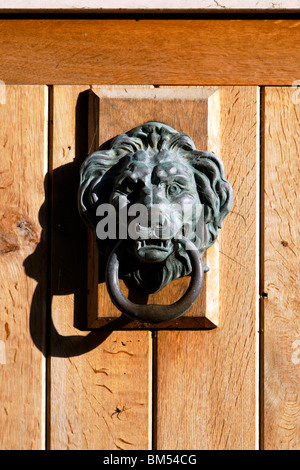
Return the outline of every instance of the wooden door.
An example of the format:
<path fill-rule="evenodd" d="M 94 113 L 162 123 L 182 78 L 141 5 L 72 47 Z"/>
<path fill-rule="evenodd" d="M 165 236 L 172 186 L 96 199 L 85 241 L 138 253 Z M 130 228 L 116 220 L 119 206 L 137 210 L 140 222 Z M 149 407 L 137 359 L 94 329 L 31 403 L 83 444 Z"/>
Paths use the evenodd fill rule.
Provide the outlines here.
<path fill-rule="evenodd" d="M 68 204 L 63 207 L 62 201 L 75 200 L 75 184 L 72 197 L 62 197 L 60 192 L 71 193 L 68 171 L 75 165 L 74 180 L 78 181 L 78 166 L 74 160 L 75 132 L 75 109 L 85 92 L 83 87 L 55 86 L 53 90 L 53 158 L 52 257 L 53 281 L 52 316 L 56 329 L 66 337 L 60 340 L 54 332 L 50 341 L 56 352 L 50 353 L 50 413 L 51 419 L 50 448 L 77 448 L 79 439 L 86 435 L 86 448 L 159 449 L 213 448 L 217 446 L 226 447 L 225 435 L 219 434 L 225 419 L 231 432 L 228 447 L 255 447 L 256 431 L 256 357 L 258 289 L 257 278 L 257 162 L 258 158 L 257 137 L 259 121 L 258 112 L 258 89 L 254 87 L 210 88 L 196 89 L 190 88 L 116 87 L 108 89 L 94 86 L 92 92 L 100 97 L 100 143 L 145 121 L 154 120 L 165 122 L 193 136 L 197 147 L 205 149 L 212 145 L 218 145 L 229 179 L 234 184 L 235 202 L 231 218 L 224 225 L 220 239 L 220 324 L 215 330 L 161 331 L 140 331 L 136 324 L 134 331 L 92 331 L 97 346 L 87 339 L 86 350 L 78 352 L 72 342 L 83 336 L 73 328 L 76 303 L 85 300 L 84 289 L 86 277 L 82 237 L 70 240 L 72 232 L 77 233 L 83 229 L 79 220 L 74 231 L 74 221 L 70 218 L 67 224 L 64 218 L 70 211 Z M 237 426 L 233 433 L 232 427 L 242 413 L 244 433 Z M 100 308 L 112 312 L 113 306 L 108 297 Z M 67 295 L 61 295 L 64 281 L 73 285 Z M 66 249 L 70 255 L 65 267 L 69 272 L 63 273 L 64 263 L 59 254 L 66 258 Z M 86 152 L 78 151 L 77 159 L 81 160 Z M 85 116 L 79 113 L 77 127 Z M 98 135 L 98 129 L 92 128 L 92 135 Z M 243 119 L 243 109 L 247 109 L 247 118 Z M 176 431 L 179 420 L 183 429 Z M 229 234 L 233 231 L 238 235 L 236 239 Z M 237 399 L 237 390 L 243 391 Z"/>
<path fill-rule="evenodd" d="M 131 86 L 95 85 L 6 85 L 0 97 L 0 306 L 0 448 L 5 449 L 74 449 L 137 450 L 257 449 L 299 449 L 299 379 L 300 341 L 298 277 L 299 269 L 299 197 L 297 191 L 299 175 L 299 102 L 297 89 L 290 86 L 258 86 L 261 82 L 236 85 L 224 84 L 220 72 L 216 84 L 208 87 L 206 74 L 202 83 L 195 75 L 190 79 L 206 86 L 177 86 L 161 86 L 137 85 Z M 227 178 L 233 186 L 234 203 L 220 233 L 218 251 L 218 325 L 213 327 L 153 329 L 121 326 L 105 328 L 87 318 L 87 286 L 88 234 L 76 208 L 80 164 L 94 146 L 145 121 L 162 120 L 192 136 L 198 148 L 216 150 L 223 161 Z M 99 109 L 91 106 L 91 95 L 98 99 Z M 106 315 L 112 306 L 106 300 Z M 204 300 L 200 308 L 209 308 Z M 247 74 L 243 68 L 241 82 Z M 52 74 L 50 83 L 56 83 Z"/>

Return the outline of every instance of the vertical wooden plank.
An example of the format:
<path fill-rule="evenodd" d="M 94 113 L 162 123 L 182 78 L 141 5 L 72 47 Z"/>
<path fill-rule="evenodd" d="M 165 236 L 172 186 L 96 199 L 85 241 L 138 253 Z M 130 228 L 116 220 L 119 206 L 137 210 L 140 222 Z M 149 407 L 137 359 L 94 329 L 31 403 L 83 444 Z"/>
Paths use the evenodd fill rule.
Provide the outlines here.
<path fill-rule="evenodd" d="M 300 448 L 300 320 L 299 274 L 300 270 L 300 230 L 299 226 L 300 214 L 299 180 L 300 164 L 299 156 L 300 150 L 300 111 L 299 96 L 296 88 L 265 88 L 265 112 L 264 135 L 265 140 L 264 163 L 265 168 L 264 195 L 264 250 L 263 254 L 264 284 L 263 288 L 264 322 L 264 345 L 263 358 L 264 362 L 263 407 L 263 437 L 265 449 L 295 450 Z"/>
<path fill-rule="evenodd" d="M 52 323 L 51 327 L 50 396 L 49 449 L 121 449 L 130 450 L 151 448 L 151 428 L 152 356 L 151 335 L 150 331 L 136 332 L 86 332 L 86 309 L 84 305 L 86 298 L 86 231 L 77 209 L 77 193 L 79 181 L 79 167 L 87 154 L 88 86 L 56 86 L 53 91 L 53 166 L 52 183 L 53 191 L 52 214 Z"/>
<path fill-rule="evenodd" d="M 220 324 L 218 328 L 208 331 L 158 331 L 157 336 L 157 366 L 156 449 L 254 449 L 257 441 L 256 423 L 257 419 L 256 341 L 258 288 L 257 277 L 258 249 L 258 186 L 258 91 L 256 87 L 225 87 L 220 89 L 220 137 L 221 157 L 225 166 L 226 176 L 233 186 L 234 200 L 232 212 L 225 220 L 220 235 Z"/>
<path fill-rule="evenodd" d="M 41 230 L 45 227 L 44 196 L 44 183 L 47 167 L 48 92 L 46 86 L 6 86 L 4 97 L 0 104 L 0 351 L 0 428 L 0 449 L 15 450 L 45 449 L 45 359 L 43 355 L 45 342 L 46 272 L 45 234 Z"/>

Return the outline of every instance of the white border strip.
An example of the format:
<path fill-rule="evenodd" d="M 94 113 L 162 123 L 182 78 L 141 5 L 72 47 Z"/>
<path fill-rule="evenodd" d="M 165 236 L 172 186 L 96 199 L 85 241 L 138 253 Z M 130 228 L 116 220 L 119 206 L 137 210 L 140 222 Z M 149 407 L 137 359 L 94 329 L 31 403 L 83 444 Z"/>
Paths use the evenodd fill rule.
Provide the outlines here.
<path fill-rule="evenodd" d="M 46 11 L 58 11 L 65 10 L 72 11 L 76 10 L 87 11 L 105 11 L 128 10 L 157 11 L 161 10 L 168 11 L 185 11 L 189 10 L 196 11 L 225 11 L 223 10 L 248 11 L 283 11 L 300 9 L 300 0 L 279 0 L 275 2 L 271 0 L 167 0 L 110 0 L 109 2 L 105 0 L 40 0 L 10 0 L 8 3 L 7 0 L 0 0 L 0 12 L 16 10 L 25 12 L 33 10 Z"/>

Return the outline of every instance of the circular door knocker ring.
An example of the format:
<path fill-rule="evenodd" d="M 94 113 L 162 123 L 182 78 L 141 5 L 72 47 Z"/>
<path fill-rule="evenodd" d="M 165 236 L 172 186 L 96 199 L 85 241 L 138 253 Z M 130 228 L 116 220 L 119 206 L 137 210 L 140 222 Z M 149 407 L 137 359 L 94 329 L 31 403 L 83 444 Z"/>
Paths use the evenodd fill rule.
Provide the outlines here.
<path fill-rule="evenodd" d="M 183 296 L 177 301 L 170 305 L 149 304 L 143 305 L 134 303 L 125 297 L 121 289 L 119 282 L 119 275 L 120 255 L 122 251 L 122 241 L 119 241 L 111 253 L 107 263 L 106 274 L 106 283 L 108 291 L 112 301 L 119 310 L 125 314 L 131 319 L 151 323 L 153 324 L 173 320 L 184 314 L 193 304 L 197 298 L 201 290 L 203 282 L 203 264 L 199 252 L 193 243 L 185 238 L 176 241 L 181 244 L 188 254 L 192 266 L 191 279 L 188 288 Z"/>

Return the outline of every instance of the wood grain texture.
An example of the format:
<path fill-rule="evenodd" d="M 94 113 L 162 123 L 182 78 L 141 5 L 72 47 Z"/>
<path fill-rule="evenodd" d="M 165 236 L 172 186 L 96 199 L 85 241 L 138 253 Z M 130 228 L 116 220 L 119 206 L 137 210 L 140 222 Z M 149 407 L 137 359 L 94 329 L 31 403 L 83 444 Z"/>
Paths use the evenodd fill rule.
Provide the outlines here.
<path fill-rule="evenodd" d="M 163 122 L 175 128 L 190 135 L 194 140 L 196 147 L 203 150 L 209 149 L 219 155 L 219 132 L 220 128 L 219 101 L 219 94 L 216 87 L 129 87 L 94 87 L 90 94 L 91 109 L 89 115 L 90 121 L 90 140 L 89 149 L 95 150 L 95 135 L 99 135 L 101 144 L 121 133 L 125 132 L 147 121 L 156 121 Z M 89 245 L 88 272 L 90 276 L 88 287 L 88 325 L 92 328 L 106 327 L 111 328 L 153 328 L 153 325 L 130 320 L 120 313 L 110 300 L 104 280 L 104 273 L 106 258 L 100 257 L 99 268 L 97 262 L 98 252 L 94 236 L 89 238 Z M 198 299 L 185 315 L 171 322 L 160 323 L 156 328 L 213 328 L 219 324 L 219 243 L 217 243 L 209 249 L 203 260 L 212 268 L 204 277 L 203 287 Z M 183 296 L 190 282 L 190 277 L 185 277 L 174 281 L 155 294 L 143 296 L 135 291 L 128 291 L 124 283 L 120 282 L 124 295 L 137 304 L 172 304 Z M 97 276 L 99 269 L 101 282 L 97 285 Z M 97 108 L 99 118 L 95 120 L 97 113 Z"/>
<path fill-rule="evenodd" d="M 152 392 L 152 370 L 151 363 L 152 355 L 151 332 L 119 332 L 111 333 L 81 331 L 86 329 L 86 308 L 83 304 L 86 298 L 86 232 L 84 224 L 79 215 L 76 202 L 79 179 L 79 167 L 87 152 L 87 117 L 88 113 L 87 86 L 58 86 L 53 89 L 53 159 L 52 182 L 53 194 L 52 209 L 52 308 L 49 375 L 50 379 L 49 392 L 49 438 L 48 447 L 52 449 L 147 449 L 151 446 Z"/>
<path fill-rule="evenodd" d="M 300 232 L 299 228 L 300 212 L 299 187 L 300 165 L 299 161 L 300 145 L 300 103 L 298 91 L 288 88 L 266 88 L 265 92 L 264 141 L 265 139 L 264 162 L 265 185 L 264 190 L 264 238 L 263 267 L 264 273 L 263 298 L 264 316 L 263 320 L 264 338 L 263 357 L 264 361 L 263 386 L 263 426 L 264 440 L 263 445 L 265 449 L 300 450 L 300 397 L 299 393 L 300 375 L 300 304 L 299 288 L 300 256 Z"/>
<path fill-rule="evenodd" d="M 47 124 L 48 116 L 47 105 L 48 99 L 47 86 L 6 86 L 0 105 L 0 338 L 1 348 L 0 371 L 0 448 L 4 450 L 16 450 L 45 449 L 45 359 L 43 355 L 45 351 L 46 269 L 45 232 L 42 237 L 42 228 L 45 224 L 45 214 L 41 207 L 44 201 L 44 179 L 47 169 Z M 39 321 L 34 321 L 37 316 Z"/>
<path fill-rule="evenodd" d="M 220 327 L 209 331 L 181 331 L 177 332 L 161 331 L 157 333 L 156 359 L 157 365 L 157 381 L 156 390 L 157 402 L 155 414 L 156 430 L 155 440 L 157 449 L 254 449 L 257 444 L 257 387 L 256 364 L 258 297 L 257 267 L 258 255 L 257 231 L 258 203 L 257 169 L 258 161 L 258 90 L 254 87 L 220 87 L 220 146 L 227 177 L 233 186 L 234 202 L 232 212 L 225 220 L 220 236 Z"/>
<path fill-rule="evenodd" d="M 0 29 L 0 56 L 1 78 L 5 83 L 50 84 L 119 84 L 228 85 L 291 85 L 295 79 L 295 69 L 299 63 L 300 37 L 300 24 L 298 20 L 198 20 L 145 20 L 53 19 L 19 20 L 1 20 Z"/>
<path fill-rule="evenodd" d="M 92 351 L 81 356 L 69 358 L 56 358 L 52 361 L 51 372 L 51 449 L 74 450 L 125 450 L 148 449 L 151 445 L 151 348 L 151 336 L 148 331 L 141 332 L 114 332 L 107 337 L 102 335 L 102 343 Z M 69 328 L 64 331 L 72 335 L 73 331 Z"/>

